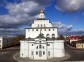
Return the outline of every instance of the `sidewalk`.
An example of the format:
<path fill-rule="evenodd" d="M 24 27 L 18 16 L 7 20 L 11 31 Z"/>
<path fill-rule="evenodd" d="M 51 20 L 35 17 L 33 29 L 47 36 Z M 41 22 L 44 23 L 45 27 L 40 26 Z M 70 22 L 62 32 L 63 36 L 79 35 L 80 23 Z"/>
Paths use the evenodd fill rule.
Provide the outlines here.
<path fill-rule="evenodd" d="M 66 55 L 64 57 L 60 58 L 54 58 L 46 60 L 34 60 L 27 58 L 20 58 L 20 53 L 18 52 L 15 54 L 14 54 L 13 58 L 19 62 L 61 62 L 63 60 L 70 58 L 70 57 L 66 52 Z"/>

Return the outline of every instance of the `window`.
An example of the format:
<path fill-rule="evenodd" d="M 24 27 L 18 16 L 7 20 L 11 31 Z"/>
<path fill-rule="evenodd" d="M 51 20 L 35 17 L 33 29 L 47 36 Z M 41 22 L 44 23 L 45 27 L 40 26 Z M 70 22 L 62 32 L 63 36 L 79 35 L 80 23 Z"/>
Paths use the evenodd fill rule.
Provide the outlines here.
<path fill-rule="evenodd" d="M 23 52 L 22 55 L 23 57 Z"/>
<path fill-rule="evenodd" d="M 47 46 L 50 46 L 49 42 L 48 44 L 47 42 Z"/>
<path fill-rule="evenodd" d="M 50 32 L 50 29 L 49 30 Z"/>
<path fill-rule="evenodd" d="M 33 47 L 33 44 L 32 45 Z"/>
<path fill-rule="evenodd" d="M 50 51 L 48 51 L 48 56 L 50 56 Z"/>
<path fill-rule="evenodd" d="M 55 37 L 55 34 L 52 34 L 52 37 Z"/>
<path fill-rule="evenodd" d="M 31 51 L 31 55 L 33 55 L 33 51 Z"/>
<path fill-rule="evenodd" d="M 38 31 L 38 29 L 35 30 Z"/>
<path fill-rule="evenodd" d="M 41 45 L 39 45 L 39 49 L 41 49 Z"/>
<path fill-rule="evenodd" d="M 45 51 L 43 51 L 43 55 L 45 55 Z"/>
<path fill-rule="evenodd" d="M 49 37 L 51 35 L 47 34 L 46 37 Z"/>
<path fill-rule="evenodd" d="M 38 49 L 38 46 L 35 48 Z"/>
<path fill-rule="evenodd" d="M 38 55 L 38 51 L 36 51 L 36 55 Z"/>
<path fill-rule="evenodd" d="M 44 50 L 44 45 L 43 48 Z"/>

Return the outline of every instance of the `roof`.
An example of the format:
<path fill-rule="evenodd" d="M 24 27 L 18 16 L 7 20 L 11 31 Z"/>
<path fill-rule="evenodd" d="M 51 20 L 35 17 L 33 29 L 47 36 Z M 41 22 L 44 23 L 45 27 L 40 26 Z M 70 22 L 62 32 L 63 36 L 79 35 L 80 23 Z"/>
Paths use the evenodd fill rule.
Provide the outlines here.
<path fill-rule="evenodd" d="M 38 18 L 35 20 L 48 20 L 45 18 Z"/>
<path fill-rule="evenodd" d="M 34 27 L 32 28 L 24 28 L 27 29 L 45 29 L 54 28 L 58 28 L 56 27 Z"/>

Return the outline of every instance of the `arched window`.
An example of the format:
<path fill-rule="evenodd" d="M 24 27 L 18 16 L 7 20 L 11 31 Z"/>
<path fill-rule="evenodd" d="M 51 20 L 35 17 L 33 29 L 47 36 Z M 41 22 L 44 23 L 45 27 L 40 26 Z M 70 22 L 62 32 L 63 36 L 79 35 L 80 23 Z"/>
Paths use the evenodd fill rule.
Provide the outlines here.
<path fill-rule="evenodd" d="M 55 34 L 52 34 L 52 37 L 55 37 Z"/>
<path fill-rule="evenodd" d="M 46 37 L 49 37 L 51 35 L 47 34 L 46 33 Z"/>

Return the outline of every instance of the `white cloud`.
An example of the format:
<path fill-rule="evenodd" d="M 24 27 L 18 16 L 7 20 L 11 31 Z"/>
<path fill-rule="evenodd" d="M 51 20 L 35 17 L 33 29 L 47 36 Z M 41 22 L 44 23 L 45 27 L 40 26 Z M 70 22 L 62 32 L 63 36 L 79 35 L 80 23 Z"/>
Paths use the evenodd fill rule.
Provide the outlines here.
<path fill-rule="evenodd" d="M 60 22 L 55 22 L 54 21 L 53 26 L 59 28 L 59 31 L 71 31 L 73 27 L 73 25 L 66 25 Z"/>
<path fill-rule="evenodd" d="M 56 2 L 56 8 L 59 10 L 67 12 L 71 12 L 80 10 L 84 10 L 84 0 L 56 0 L 57 4 Z"/>
<path fill-rule="evenodd" d="M 6 4 L 6 6 L 5 6 L 8 10 L 9 14 L 6 15 L 0 15 L 0 28 L 6 28 L 2 30 L 2 29 L 0 30 L 0 32 L 2 32 L 4 34 L 4 30 L 6 32 L 8 31 L 8 32 L 13 32 L 13 30 L 11 30 L 11 27 L 13 29 L 17 28 L 18 29 L 20 28 L 20 26 L 24 26 L 24 25 L 26 26 L 27 25 L 30 24 L 32 22 L 32 20 L 34 20 L 37 17 L 37 13 L 41 9 L 46 7 L 46 5 L 48 5 L 50 1 L 50 0 L 45 1 L 45 0 L 40 1 L 40 0 L 26 0 L 26 1 L 23 1 L 19 3 L 8 3 L 8 4 Z M 20 32 L 20 30 L 17 30 L 18 32 Z M 47 4 L 48 3 L 48 4 Z M 25 28 L 25 27 L 24 28 Z M 6 29 L 6 30 L 5 29 Z M 10 33 L 9 33 L 10 34 Z"/>

